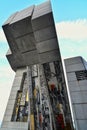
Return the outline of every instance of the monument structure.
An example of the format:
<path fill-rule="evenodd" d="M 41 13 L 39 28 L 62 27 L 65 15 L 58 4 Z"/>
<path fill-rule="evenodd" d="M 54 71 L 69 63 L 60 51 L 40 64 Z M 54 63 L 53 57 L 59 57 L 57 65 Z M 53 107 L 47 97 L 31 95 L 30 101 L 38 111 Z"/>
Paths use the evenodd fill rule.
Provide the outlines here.
<path fill-rule="evenodd" d="M 73 129 L 72 125 L 72 121 L 67 92 L 64 76 L 61 58 L 58 41 L 56 33 L 51 4 L 49 1 L 45 2 L 45 3 L 35 6 L 34 5 L 28 8 L 21 11 L 15 13 L 11 15 L 5 23 L 4 22 L 3 29 L 5 34 L 9 45 L 9 49 L 6 56 L 10 64 L 10 65 L 15 72 L 16 73 L 9 98 L 7 106 L 3 120 L 2 125 L 0 130 L 71 130 Z"/>

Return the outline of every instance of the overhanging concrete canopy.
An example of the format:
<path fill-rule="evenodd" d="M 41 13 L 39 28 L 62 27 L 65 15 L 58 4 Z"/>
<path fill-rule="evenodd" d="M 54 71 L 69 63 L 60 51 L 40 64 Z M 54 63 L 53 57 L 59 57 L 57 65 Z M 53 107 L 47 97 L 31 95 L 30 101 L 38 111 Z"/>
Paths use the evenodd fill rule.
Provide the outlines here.
<path fill-rule="evenodd" d="M 5 33 L 7 40 L 11 51 L 10 55 L 9 53 L 7 53 L 7 57 L 10 64 L 13 69 L 16 70 L 16 68 L 29 65 L 33 65 L 33 64 L 50 62 L 61 59 L 60 58 L 60 55 L 59 50 L 57 38 L 55 28 L 52 12 L 51 6 L 50 2 L 46 2 L 44 3 L 36 6 L 32 6 L 26 9 L 19 12 L 17 12 L 10 17 L 5 23 L 3 26 L 3 29 Z"/>

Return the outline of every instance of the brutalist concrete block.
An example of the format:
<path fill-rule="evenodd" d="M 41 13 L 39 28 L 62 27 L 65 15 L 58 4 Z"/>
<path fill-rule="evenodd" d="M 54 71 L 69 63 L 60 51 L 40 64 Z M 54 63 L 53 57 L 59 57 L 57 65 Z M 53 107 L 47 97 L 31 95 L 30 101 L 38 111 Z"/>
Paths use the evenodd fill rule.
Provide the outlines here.
<path fill-rule="evenodd" d="M 34 31 L 34 35 L 36 40 L 36 42 L 40 42 L 48 40 L 53 38 L 56 37 L 55 27 L 53 26 L 49 26 L 46 28 L 44 28 L 40 30 Z"/>
<path fill-rule="evenodd" d="M 13 83 L 13 86 L 17 86 L 15 85 L 18 84 L 20 85 L 22 81 L 23 77 L 21 76 L 19 77 L 16 78 L 16 76 Z"/>
<path fill-rule="evenodd" d="M 16 73 L 16 77 L 23 76 L 24 72 L 25 74 L 27 70 L 26 71 L 26 67 L 21 67 L 23 68 L 17 69 Z"/>
<path fill-rule="evenodd" d="M 39 58 L 37 50 L 32 50 L 34 51 L 25 52 L 27 53 L 22 53 L 22 55 L 24 59 L 25 65 L 32 65 L 40 63 L 39 62 Z"/>
<path fill-rule="evenodd" d="M 78 81 L 73 81 L 71 82 L 72 81 L 68 82 L 68 86 L 70 90 L 70 92 L 75 91 L 80 91 L 80 87 L 78 83 Z"/>
<path fill-rule="evenodd" d="M 18 93 L 15 91 L 11 91 L 10 96 L 16 95 Z"/>
<path fill-rule="evenodd" d="M 26 122 L 27 123 L 23 122 L 3 122 L 2 127 L 4 128 L 8 128 L 12 129 L 10 128 L 15 129 L 22 129 L 20 128 L 24 129 L 27 129 L 28 130 L 28 123 Z"/>
<path fill-rule="evenodd" d="M 12 128 L 14 129 L 10 128 L 0 128 L 0 130 L 27 130 L 27 128 L 21 129 L 23 128 Z"/>
<path fill-rule="evenodd" d="M 77 81 L 77 79 L 75 73 L 76 72 L 69 72 L 71 73 L 67 73 L 67 76 L 68 82 Z"/>
<path fill-rule="evenodd" d="M 7 109 L 13 109 L 13 105 L 9 104 L 7 104 Z M 11 100 L 9 101 L 13 101 L 15 100 Z"/>
<path fill-rule="evenodd" d="M 9 24 L 16 15 L 18 12 L 17 12 L 13 14 L 6 20 L 6 21 L 3 25 L 3 26 Z"/>
<path fill-rule="evenodd" d="M 10 95 L 9 98 L 11 100 L 16 100 L 16 98 L 17 92 L 16 94 Z"/>
<path fill-rule="evenodd" d="M 31 33 L 20 37 L 16 39 L 16 43 L 20 52 L 22 53 L 26 53 L 28 51 L 35 50 L 36 48 L 35 44 L 36 42 L 35 37 L 34 39 L 34 35 L 35 34 Z"/>
<path fill-rule="evenodd" d="M 38 53 L 43 53 L 51 51 L 58 49 L 58 45 L 57 40 L 56 38 L 52 38 L 54 39 L 50 39 L 42 42 L 37 43 L 36 47 L 37 46 Z"/>
<path fill-rule="evenodd" d="M 74 91 L 87 91 L 87 80 L 82 80 L 78 81 L 72 81 L 68 82 L 68 85 L 71 92 Z"/>
<path fill-rule="evenodd" d="M 83 103 L 87 103 L 87 91 L 81 91 L 81 95 L 83 99 Z"/>
<path fill-rule="evenodd" d="M 37 18 L 32 18 L 32 27 L 34 31 L 35 31 L 46 28 L 47 27 L 52 25 L 52 27 L 54 23 L 52 13 L 49 13 L 47 14 Z M 44 19 L 45 19 L 45 20 L 44 21 Z"/>
<path fill-rule="evenodd" d="M 74 103 L 87 103 L 87 91 L 79 91 L 77 92 L 72 92 L 71 94 L 73 104 Z"/>
<path fill-rule="evenodd" d="M 44 63 L 48 62 L 57 61 L 59 59 L 59 55 L 57 54 L 59 54 L 58 50 L 54 50 L 52 51 L 51 51 L 39 54 L 40 58 L 39 61 L 40 59 L 40 63 Z"/>
<path fill-rule="evenodd" d="M 12 86 L 11 92 L 15 91 L 16 93 L 19 89 L 20 90 L 21 87 L 17 85 L 13 87 Z"/>
<path fill-rule="evenodd" d="M 78 128 L 80 130 L 86 130 L 87 128 L 87 120 L 77 120 Z"/>
<path fill-rule="evenodd" d="M 10 123 L 11 119 L 11 115 L 9 116 L 10 115 L 5 115 L 3 119 L 3 122 L 6 122 L 4 121 L 8 122 L 9 121 Z"/>
<path fill-rule="evenodd" d="M 81 92 L 72 92 L 71 95 L 72 103 L 83 103 L 83 99 L 81 95 L 82 95 Z"/>
<path fill-rule="evenodd" d="M 10 23 L 11 24 L 15 23 L 24 19 L 31 16 L 34 8 L 34 6 L 30 6 L 32 7 L 29 7 L 17 13 L 15 17 L 14 17 Z"/>
<path fill-rule="evenodd" d="M 10 30 L 12 34 L 14 37 L 15 38 L 19 38 L 25 35 L 25 34 L 29 34 L 33 32 L 31 24 L 31 18 L 29 17 L 26 18 L 21 20 L 16 22 L 17 23 L 10 24 Z M 25 15 L 25 17 L 26 17 L 26 16 Z"/>
<path fill-rule="evenodd" d="M 46 2 L 39 5 L 35 6 L 33 14 L 32 19 L 34 19 L 47 14 L 51 12 L 52 12 L 51 5 L 49 1 Z"/>
<path fill-rule="evenodd" d="M 82 63 L 82 57 L 78 56 L 79 57 L 74 57 L 67 59 L 64 60 L 66 66 L 69 65 L 75 64 Z"/>
<path fill-rule="evenodd" d="M 78 82 L 79 86 L 86 86 L 87 84 L 87 80 L 81 80 Z"/>
<path fill-rule="evenodd" d="M 15 52 L 15 54 L 11 53 L 13 54 L 7 54 L 6 56 L 13 70 L 15 71 L 19 68 L 23 68 L 25 65 L 25 64 L 22 54 L 18 51 L 14 50 Z M 13 44 L 13 46 L 14 46 L 14 45 Z"/>
<path fill-rule="evenodd" d="M 85 117 L 86 120 L 87 118 L 87 104 L 82 104 Z"/>
<path fill-rule="evenodd" d="M 10 116 L 11 115 L 12 117 L 13 109 L 14 108 L 10 109 L 7 108 L 5 112 L 6 117 L 7 116 Z"/>
<path fill-rule="evenodd" d="M 9 109 L 15 104 L 15 100 L 13 100 L 9 99 L 8 101 L 8 105 L 13 105 L 8 107 L 10 108 Z"/>
<path fill-rule="evenodd" d="M 66 72 L 72 72 L 76 71 L 85 70 L 85 68 L 83 64 L 81 63 L 77 64 L 67 65 L 66 68 Z"/>
<path fill-rule="evenodd" d="M 74 104 L 73 107 L 75 111 L 76 120 L 77 119 L 85 119 L 85 113 L 83 107 L 83 105 L 81 104 Z"/>
<path fill-rule="evenodd" d="M 87 86 L 83 85 L 85 86 L 80 86 L 80 90 L 83 91 L 87 91 Z"/>

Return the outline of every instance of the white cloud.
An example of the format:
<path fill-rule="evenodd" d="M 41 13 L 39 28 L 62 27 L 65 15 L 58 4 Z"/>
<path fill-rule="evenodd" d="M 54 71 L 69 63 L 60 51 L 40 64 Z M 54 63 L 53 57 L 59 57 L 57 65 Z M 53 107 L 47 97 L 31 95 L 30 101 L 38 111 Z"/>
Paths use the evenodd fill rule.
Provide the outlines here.
<path fill-rule="evenodd" d="M 2 121 L 4 114 L 8 99 L 12 85 L 12 84 L 14 77 L 14 73 L 11 68 L 9 64 L 4 65 L 0 66 L 0 121 Z"/>
<path fill-rule="evenodd" d="M 79 19 L 81 20 L 71 21 L 66 21 L 60 22 L 56 24 L 57 34 L 58 32 L 58 37 L 62 39 L 67 39 L 80 40 L 87 39 L 87 19 L 81 19 L 83 20 Z"/>
<path fill-rule="evenodd" d="M 79 20 L 80 19 L 73 21 L 65 21 L 57 23 L 56 24 L 56 28 L 58 36 L 60 48 L 61 50 L 61 54 L 63 58 L 71 57 L 76 56 L 81 56 L 85 58 L 86 60 L 87 58 L 87 19 L 81 19 Z"/>
<path fill-rule="evenodd" d="M 13 79 L 14 75 L 14 73 L 11 69 L 9 64 L 8 63 L 7 61 L 6 63 L 5 53 L 6 55 L 6 50 L 7 46 L 4 44 L 7 42 L 3 31 L 0 27 L 0 124 L 1 122 L 2 121 L 5 110 L 9 95 L 12 84 Z"/>
<path fill-rule="evenodd" d="M 76 41 L 78 40 L 63 39 L 59 39 L 60 48 L 62 57 L 65 58 L 67 58 L 77 56 L 81 56 L 87 60 L 87 40 L 83 40 L 79 41 L 80 40 Z"/>
<path fill-rule="evenodd" d="M 0 67 L 0 79 L 1 77 L 12 78 L 12 75 L 14 75 L 14 73 L 11 68 L 9 64 L 1 66 Z"/>
<path fill-rule="evenodd" d="M 5 36 L 5 35 L 2 29 L 0 27 L 0 42 L 7 42 Z"/>

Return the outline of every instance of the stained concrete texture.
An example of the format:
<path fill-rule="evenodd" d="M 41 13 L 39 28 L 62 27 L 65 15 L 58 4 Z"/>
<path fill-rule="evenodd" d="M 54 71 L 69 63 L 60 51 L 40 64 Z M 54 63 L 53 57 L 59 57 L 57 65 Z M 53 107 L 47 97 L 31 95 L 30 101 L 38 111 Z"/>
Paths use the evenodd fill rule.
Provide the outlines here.
<path fill-rule="evenodd" d="M 9 50 L 6 55 L 9 62 L 13 70 L 14 68 L 15 72 L 17 68 L 29 65 L 33 65 L 39 63 L 44 63 L 58 60 L 60 57 L 59 58 L 60 53 L 59 51 L 58 42 L 55 29 L 55 25 L 54 21 L 51 7 L 51 3 L 48 1 L 44 3 L 36 6 L 32 6 L 19 12 L 17 12 L 12 15 L 8 19 L 3 26 L 3 29 L 5 33 L 9 46 L 10 47 Z"/>
<path fill-rule="evenodd" d="M 87 64 L 86 60 L 85 62 L 83 58 L 79 56 L 80 57 L 75 57 L 67 59 L 65 59 L 65 64 L 66 72 L 68 83 L 68 87 L 71 100 L 72 108 L 74 117 L 75 125 L 76 125 L 78 130 L 86 130 L 87 128 L 87 79 L 86 77 L 84 78 L 80 78 L 80 79 L 79 81 L 76 75 L 76 72 L 83 71 L 85 70 L 86 73 L 87 69 Z M 85 76 L 87 75 L 81 75 L 81 73 L 79 73 L 79 76 Z"/>
<path fill-rule="evenodd" d="M 17 92 L 21 89 L 23 82 L 24 73 L 26 73 L 26 68 L 19 68 L 16 72 L 15 78 L 13 84 L 9 98 L 6 109 L 3 120 L 0 130 L 8 130 L 12 129 L 10 130 L 14 129 L 18 130 L 17 129 L 21 130 L 21 128 L 24 130 L 28 130 L 28 122 L 22 123 L 24 122 L 12 122 L 12 116 L 14 109 L 14 107 L 16 102 Z"/>

